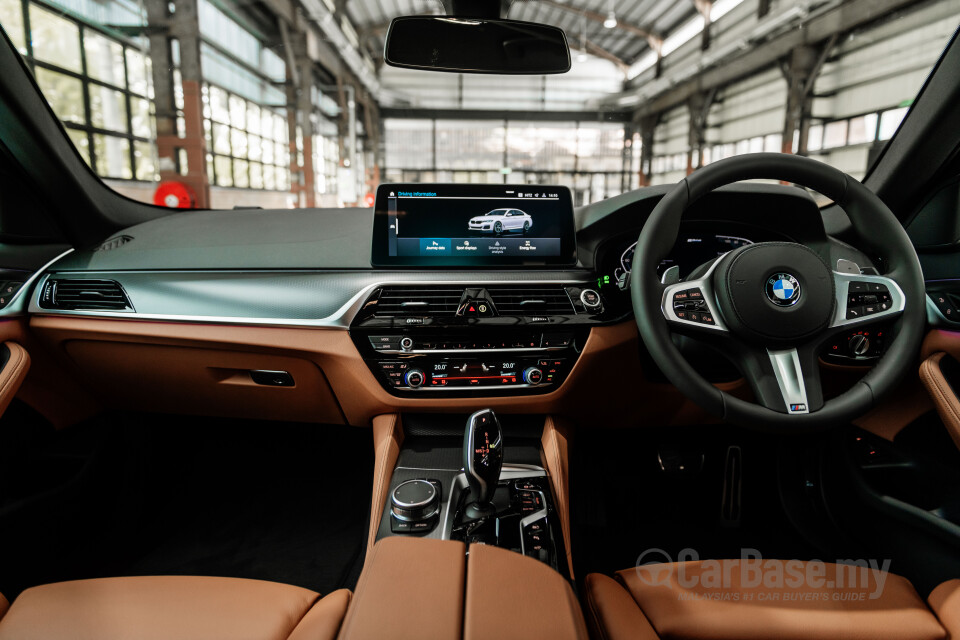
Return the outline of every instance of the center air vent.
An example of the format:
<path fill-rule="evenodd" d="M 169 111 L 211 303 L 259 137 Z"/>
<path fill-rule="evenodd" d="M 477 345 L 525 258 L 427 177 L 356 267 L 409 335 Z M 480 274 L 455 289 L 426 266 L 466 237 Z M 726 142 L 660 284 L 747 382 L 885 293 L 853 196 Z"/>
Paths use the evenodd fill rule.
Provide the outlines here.
<path fill-rule="evenodd" d="M 49 279 L 44 285 L 40 299 L 40 307 L 48 309 L 81 310 L 100 310 L 115 311 L 132 310 L 132 306 L 125 292 L 118 282 L 110 280 L 74 279 Z"/>
<path fill-rule="evenodd" d="M 574 315 L 576 311 L 564 287 L 560 285 L 506 285 L 504 286 L 488 286 L 487 291 L 499 315 Z"/>
<path fill-rule="evenodd" d="M 447 287 L 440 285 L 434 286 L 384 287 L 381 291 L 375 309 L 375 315 L 383 317 L 414 316 L 454 316 L 461 301 L 464 291 L 464 287 Z"/>

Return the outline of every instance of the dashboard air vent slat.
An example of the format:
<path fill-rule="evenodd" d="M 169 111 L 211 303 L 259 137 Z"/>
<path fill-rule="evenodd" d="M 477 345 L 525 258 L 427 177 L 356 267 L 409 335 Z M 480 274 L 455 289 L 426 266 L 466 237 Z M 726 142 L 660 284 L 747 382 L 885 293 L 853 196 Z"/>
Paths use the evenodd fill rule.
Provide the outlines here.
<path fill-rule="evenodd" d="M 50 279 L 44 285 L 40 302 L 41 307 L 46 308 L 72 310 L 105 310 L 116 311 L 131 310 L 132 306 L 125 292 L 118 282 L 110 280 L 74 279 Z"/>
<path fill-rule="evenodd" d="M 379 316 L 454 316 L 457 310 L 464 292 L 464 287 L 422 286 L 412 286 L 410 287 L 385 287 L 381 292 L 377 302 L 375 314 Z"/>
<path fill-rule="evenodd" d="M 518 285 L 516 286 L 488 286 L 487 291 L 495 307 L 500 315 L 574 315 L 576 311 L 566 291 L 562 285 Z"/>

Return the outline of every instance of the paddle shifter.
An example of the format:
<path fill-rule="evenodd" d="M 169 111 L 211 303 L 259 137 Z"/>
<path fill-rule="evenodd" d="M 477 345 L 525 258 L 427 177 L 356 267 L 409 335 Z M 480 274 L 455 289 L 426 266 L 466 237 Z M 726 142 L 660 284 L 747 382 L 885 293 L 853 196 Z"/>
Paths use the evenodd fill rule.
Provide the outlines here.
<path fill-rule="evenodd" d="M 464 468 L 469 486 L 471 502 L 467 505 L 465 513 L 468 518 L 475 519 L 496 514 L 496 508 L 492 501 L 499 480 L 503 459 L 503 440 L 500 424 L 492 409 L 483 409 L 471 415 L 467 421 L 464 442 Z"/>

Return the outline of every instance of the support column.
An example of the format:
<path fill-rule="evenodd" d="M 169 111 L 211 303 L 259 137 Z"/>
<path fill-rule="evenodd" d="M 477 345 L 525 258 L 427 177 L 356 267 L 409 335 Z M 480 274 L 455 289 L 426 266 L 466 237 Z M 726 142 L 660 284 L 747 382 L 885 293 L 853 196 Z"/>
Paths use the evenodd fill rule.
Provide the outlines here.
<path fill-rule="evenodd" d="M 657 57 L 655 65 L 654 74 L 654 78 L 660 78 L 662 73 L 662 62 L 663 56 L 662 51 L 663 43 L 663 39 L 652 35 L 647 37 L 648 46 L 655 52 Z"/>
<path fill-rule="evenodd" d="M 174 180 L 182 182 L 192 188 L 196 195 L 195 208 L 210 208 L 209 177 L 207 173 L 206 146 L 203 123 L 202 92 L 203 79 L 201 66 L 200 45 L 201 41 L 196 0 L 173 0 L 173 13 L 169 11 L 170 3 L 166 0 L 146 0 L 156 115 L 157 143 L 161 181 Z M 177 127 L 177 117 L 172 70 L 171 39 L 176 39 L 179 45 L 180 69 L 183 95 L 184 137 L 179 137 Z"/>
<path fill-rule="evenodd" d="M 622 151 L 621 192 L 624 193 L 630 190 L 630 184 L 633 171 L 632 165 L 633 155 L 633 144 L 634 128 L 627 123 L 624 127 L 624 134 Z"/>
<path fill-rule="evenodd" d="M 689 175 L 703 166 L 703 149 L 706 143 L 706 134 L 708 115 L 715 96 L 715 89 L 705 93 L 695 93 L 688 99 L 689 123 L 689 131 L 686 174 Z"/>
<path fill-rule="evenodd" d="M 642 187 L 651 185 L 652 164 L 654 141 L 654 134 L 656 125 L 659 119 L 659 115 L 644 116 L 635 122 L 639 129 L 641 138 L 641 155 L 639 171 L 639 185 Z"/>
<path fill-rule="evenodd" d="M 300 67 L 300 83 L 297 104 L 297 113 L 301 123 L 302 145 L 302 156 L 301 169 L 303 176 L 302 186 L 304 198 L 303 205 L 310 208 L 316 207 L 316 168 L 314 162 L 314 155 L 313 142 L 315 133 L 313 115 L 314 107 L 312 99 L 313 79 L 313 66 L 305 51 L 303 56 L 298 56 L 298 63 Z"/>
<path fill-rule="evenodd" d="M 701 50 L 705 51 L 709 48 L 711 40 L 711 11 L 714 0 L 694 0 L 695 7 L 703 18 L 704 22 L 703 29 L 701 33 Z"/>
<path fill-rule="evenodd" d="M 294 32 L 282 21 L 278 22 L 287 56 L 287 78 L 286 82 L 289 164 L 291 177 L 290 190 L 295 197 L 298 207 L 316 207 L 315 177 L 312 146 L 314 133 L 312 116 L 313 112 L 312 94 L 313 82 L 313 65 L 308 54 L 306 33 Z"/>
<path fill-rule="evenodd" d="M 380 181 L 380 118 L 379 111 L 373 98 L 369 93 L 363 90 L 361 98 L 364 112 L 364 126 L 366 134 L 364 140 L 364 151 L 369 152 L 372 158 L 372 163 L 369 167 L 365 162 L 364 186 L 368 193 L 375 193 L 376 187 Z"/>
<path fill-rule="evenodd" d="M 787 83 L 787 100 L 784 126 L 782 134 L 782 153 L 793 153 L 793 140 L 795 132 L 799 132 L 796 153 L 800 155 L 806 155 L 813 98 L 812 90 L 817 77 L 836 42 L 838 36 L 834 35 L 825 43 L 818 47 L 812 46 L 803 46 L 793 49 L 781 68 Z"/>

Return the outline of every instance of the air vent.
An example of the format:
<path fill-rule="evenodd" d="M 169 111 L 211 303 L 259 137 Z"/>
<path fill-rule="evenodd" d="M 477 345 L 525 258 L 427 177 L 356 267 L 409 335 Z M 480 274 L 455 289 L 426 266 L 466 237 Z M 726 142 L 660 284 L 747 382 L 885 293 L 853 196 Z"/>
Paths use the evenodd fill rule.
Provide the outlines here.
<path fill-rule="evenodd" d="M 375 308 L 375 315 L 383 317 L 414 316 L 454 316 L 461 301 L 464 291 L 464 287 L 446 287 L 441 286 L 384 287 L 381 292 Z"/>
<path fill-rule="evenodd" d="M 110 280 L 74 279 L 52 279 L 45 282 L 40 301 L 40 306 L 44 308 L 72 310 L 106 310 L 115 311 L 132 310 L 132 306 L 126 294 L 118 282 Z"/>
<path fill-rule="evenodd" d="M 499 315 L 574 315 L 576 311 L 564 287 L 560 285 L 518 285 L 516 286 L 488 286 L 487 291 Z"/>

